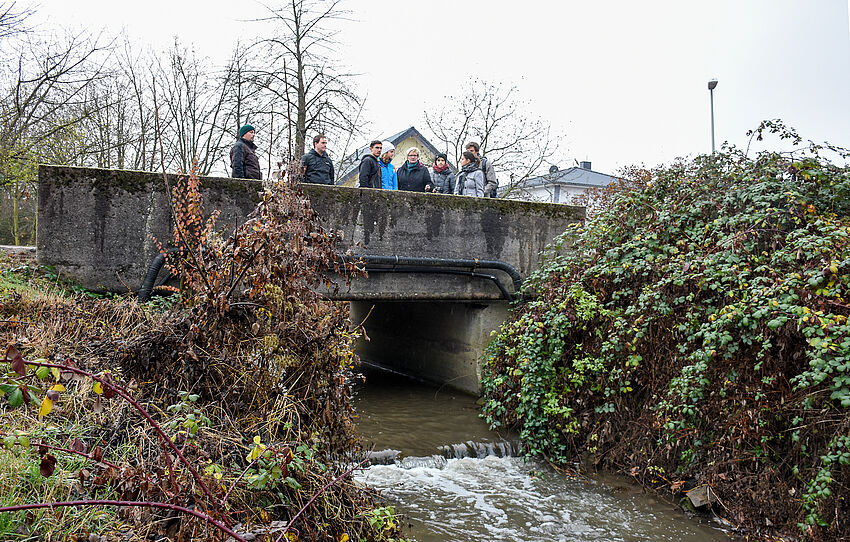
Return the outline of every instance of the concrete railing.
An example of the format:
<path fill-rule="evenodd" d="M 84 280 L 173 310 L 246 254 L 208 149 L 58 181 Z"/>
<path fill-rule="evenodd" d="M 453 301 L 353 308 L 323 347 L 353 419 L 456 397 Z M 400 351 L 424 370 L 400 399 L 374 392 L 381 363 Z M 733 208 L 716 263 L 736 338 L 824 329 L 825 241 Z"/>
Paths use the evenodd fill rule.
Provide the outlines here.
<path fill-rule="evenodd" d="M 305 184 L 305 191 L 326 227 L 342 230 L 344 242 L 358 254 L 501 260 L 516 268 L 523 277 L 537 268 L 540 250 L 571 223 L 584 218 L 584 208 L 563 205 Z M 148 265 L 158 252 L 155 238 L 167 244 L 171 234 L 171 219 L 161 174 L 143 172 L 50 166 L 39 167 L 38 236 L 38 260 L 91 289 L 111 291 L 138 290 Z M 464 277 L 425 274 L 398 276 L 378 273 L 356 282 L 336 295 L 339 299 L 497 299 L 500 295 L 496 286 Z M 219 226 L 231 228 L 255 208 L 262 186 L 256 181 L 215 178 L 202 178 L 202 190 L 206 210 L 220 209 Z"/>

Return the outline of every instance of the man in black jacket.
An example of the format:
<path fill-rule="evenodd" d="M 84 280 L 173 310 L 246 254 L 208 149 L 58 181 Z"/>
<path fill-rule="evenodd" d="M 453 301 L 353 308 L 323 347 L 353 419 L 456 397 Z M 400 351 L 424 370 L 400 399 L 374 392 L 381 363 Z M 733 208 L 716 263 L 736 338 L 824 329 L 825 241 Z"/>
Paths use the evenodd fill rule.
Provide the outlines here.
<path fill-rule="evenodd" d="M 232 169 L 232 178 L 255 179 L 259 180 L 263 178 L 255 151 L 257 147 L 253 142 L 255 134 L 255 130 L 253 126 L 246 124 L 239 129 L 239 139 L 230 151 L 230 157 Z"/>
<path fill-rule="evenodd" d="M 382 140 L 375 140 L 370 143 L 370 153 L 363 156 L 359 168 L 359 180 L 361 188 L 373 188 L 382 189 L 380 165 L 379 167 L 378 158 L 381 154 L 382 150 Z"/>
<path fill-rule="evenodd" d="M 318 134 L 313 139 L 314 148 L 303 156 L 300 163 L 304 171 L 302 182 L 306 183 L 334 185 L 334 171 L 332 162 L 326 152 L 327 144 L 327 140 L 324 134 Z"/>

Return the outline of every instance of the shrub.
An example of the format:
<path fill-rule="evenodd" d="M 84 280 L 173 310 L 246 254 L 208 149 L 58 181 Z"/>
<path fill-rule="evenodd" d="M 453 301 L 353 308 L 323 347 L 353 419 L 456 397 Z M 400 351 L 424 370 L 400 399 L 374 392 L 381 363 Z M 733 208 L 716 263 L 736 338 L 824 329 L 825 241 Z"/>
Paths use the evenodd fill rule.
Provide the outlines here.
<path fill-rule="evenodd" d="M 485 416 L 492 425 L 507 424 L 518 428 L 529 451 L 563 464 L 586 452 L 598 464 L 623 470 L 647 482 L 669 484 L 675 491 L 695 483 L 712 483 L 733 523 L 752 528 L 774 525 L 787 530 L 797 523 L 808 536 L 825 540 L 848 535 L 846 495 L 850 477 L 844 437 L 850 428 L 850 225 L 850 171 L 823 158 L 825 147 L 812 145 L 800 153 L 763 152 L 751 158 L 734 148 L 651 170 L 630 169 L 626 182 L 604 197 L 598 213 L 584 224 L 570 228 L 547 253 L 542 267 L 525 285 L 539 297 L 517 309 L 516 317 L 502 328 L 485 355 Z M 767 122 L 754 136 L 768 130 L 801 141 L 776 122 Z"/>

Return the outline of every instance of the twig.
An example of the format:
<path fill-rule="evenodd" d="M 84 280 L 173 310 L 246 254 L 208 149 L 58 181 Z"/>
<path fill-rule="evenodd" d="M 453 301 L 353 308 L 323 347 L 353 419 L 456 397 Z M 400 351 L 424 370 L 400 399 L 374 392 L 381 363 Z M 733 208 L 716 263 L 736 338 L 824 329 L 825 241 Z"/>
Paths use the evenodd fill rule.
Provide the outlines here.
<path fill-rule="evenodd" d="M 233 483 L 226 493 L 221 502 L 221 508 L 224 509 L 228 498 L 231 493 L 236 486 L 242 479 L 247 473 L 250 469 L 257 461 L 257 459 L 253 459 L 248 465 L 239 476 Z"/>
<path fill-rule="evenodd" d="M 31 445 L 36 448 L 41 447 L 73 454 L 87 458 L 93 461 L 101 463 L 120 471 L 121 467 L 104 459 L 95 459 L 93 455 L 71 449 L 54 446 L 42 442 L 38 442 Z"/>
<path fill-rule="evenodd" d="M 367 455 L 361 462 L 338 476 L 326 484 L 315 494 L 307 502 L 291 519 L 283 531 L 277 539 L 276 542 L 280 542 L 299 517 L 306 509 L 311 504 L 330 487 L 338 481 L 352 472 L 362 467 L 362 465 L 368 461 L 371 455 Z"/>
<path fill-rule="evenodd" d="M 99 382 L 104 386 L 110 388 L 127 401 L 138 411 L 155 430 L 164 444 L 173 451 L 190 472 L 195 480 L 201 487 L 206 495 L 212 503 L 217 503 L 211 492 L 202 479 L 197 471 L 185 457 L 173 441 L 168 437 L 160 426 L 151 416 L 143 406 L 137 401 L 123 388 L 113 383 L 107 381 L 87 371 L 71 366 L 45 362 L 27 361 L 27 365 L 40 366 L 51 368 L 55 367 L 61 371 L 66 371 L 88 377 Z M 168 457 L 167 451 L 165 456 Z"/>
<path fill-rule="evenodd" d="M 247 542 L 246 539 L 238 534 L 226 525 L 216 520 L 210 516 L 202 512 L 176 505 L 158 502 L 136 501 L 94 500 L 81 500 L 77 501 L 67 501 L 27 504 L 4 507 L 0 507 L 0 513 L 37 509 L 78 506 L 111 506 L 144 507 L 157 508 L 178 511 L 183 513 L 192 515 L 209 523 L 221 531 L 231 536 L 236 540 L 240 542 Z"/>
<path fill-rule="evenodd" d="M 158 106 L 156 97 L 155 78 L 153 81 L 153 95 L 155 110 L 155 123 L 160 149 L 160 159 L 163 178 L 165 186 L 166 195 L 168 199 L 170 212 L 176 228 L 180 242 L 185 246 L 193 260 L 206 287 L 208 292 L 212 295 L 212 288 L 208 281 L 206 270 L 202 262 L 188 243 L 182 230 L 182 225 L 178 219 L 170 188 L 167 177 L 164 161 L 164 151 L 161 132 L 159 123 Z"/>
<path fill-rule="evenodd" d="M 265 248 L 267 244 L 267 240 L 263 240 L 262 246 L 258 250 L 254 251 L 248 261 L 247 261 L 231 286 L 224 299 L 228 299 L 242 279 L 245 273 L 248 269 L 255 259 L 258 254 Z"/>

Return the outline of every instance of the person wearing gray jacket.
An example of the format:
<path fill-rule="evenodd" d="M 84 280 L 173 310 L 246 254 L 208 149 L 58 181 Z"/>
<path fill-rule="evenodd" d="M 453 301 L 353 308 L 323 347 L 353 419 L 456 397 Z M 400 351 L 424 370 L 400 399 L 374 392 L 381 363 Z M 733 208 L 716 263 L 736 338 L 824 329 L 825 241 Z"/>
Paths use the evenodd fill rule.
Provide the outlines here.
<path fill-rule="evenodd" d="M 437 153 L 431 173 L 432 182 L 432 192 L 436 193 L 453 194 L 456 181 L 454 173 L 451 170 L 447 162 L 447 155 L 444 153 Z"/>
<path fill-rule="evenodd" d="M 485 181 L 484 174 L 480 168 L 480 164 L 472 152 L 466 151 L 461 155 L 460 164 L 461 168 L 457 175 L 457 181 L 455 194 L 460 195 L 465 195 L 477 197 L 484 197 L 484 189 Z"/>

